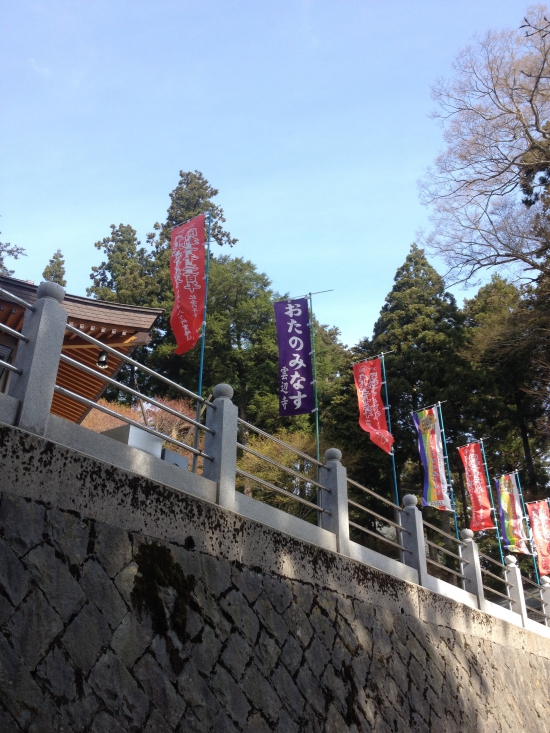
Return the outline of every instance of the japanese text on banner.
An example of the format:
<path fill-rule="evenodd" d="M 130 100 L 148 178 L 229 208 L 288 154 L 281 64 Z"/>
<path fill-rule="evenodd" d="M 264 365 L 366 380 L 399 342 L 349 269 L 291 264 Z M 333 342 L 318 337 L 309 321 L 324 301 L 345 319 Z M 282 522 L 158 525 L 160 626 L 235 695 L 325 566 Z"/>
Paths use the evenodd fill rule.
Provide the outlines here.
<path fill-rule="evenodd" d="M 473 531 L 479 531 L 487 529 L 495 529 L 490 498 L 485 474 L 483 457 L 480 443 L 476 442 L 457 448 L 464 466 L 467 487 L 471 502 L 472 514 L 469 528 Z"/>
<path fill-rule="evenodd" d="M 542 501 L 532 502 L 527 505 L 535 547 L 537 551 L 537 563 L 541 575 L 550 575 L 550 511 L 547 500 L 540 500 Z"/>
<path fill-rule="evenodd" d="M 364 431 L 368 432 L 373 443 L 388 453 L 392 452 L 394 438 L 388 430 L 385 408 L 382 401 L 380 391 L 382 386 L 381 371 L 381 358 L 370 360 L 353 365 L 354 377 L 359 406 L 359 424 Z"/>
<path fill-rule="evenodd" d="M 205 265 L 204 232 L 205 215 L 200 215 L 172 230 L 171 243 L 172 252 L 170 263 L 170 270 L 174 293 L 174 304 L 170 321 L 177 345 L 174 353 L 181 355 L 193 347 L 199 338 L 204 318 L 204 290 L 205 286 L 204 273 Z"/>
<path fill-rule="evenodd" d="M 280 301 L 274 303 L 279 353 L 279 413 L 282 417 L 309 413 L 314 411 L 315 403 L 311 353 L 311 343 L 309 323 L 308 301 L 304 298 L 288 301 Z"/>

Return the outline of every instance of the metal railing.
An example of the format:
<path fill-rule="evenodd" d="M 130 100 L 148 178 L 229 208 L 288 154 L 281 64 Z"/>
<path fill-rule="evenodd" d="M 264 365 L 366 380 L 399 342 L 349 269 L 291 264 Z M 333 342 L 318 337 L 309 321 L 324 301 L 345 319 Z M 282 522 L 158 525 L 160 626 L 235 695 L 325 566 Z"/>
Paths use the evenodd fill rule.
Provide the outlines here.
<path fill-rule="evenodd" d="M 509 608 L 509 610 L 514 610 L 513 607 L 515 601 L 510 597 L 509 588 L 513 585 L 506 580 L 505 572 L 506 568 L 502 563 L 479 551 L 480 563 L 480 568 L 482 575 L 482 585 L 485 596 L 488 596 L 487 600 L 491 601 Z M 494 572 L 493 572 L 486 567 L 489 563 Z"/>
<path fill-rule="evenodd" d="M 244 479 L 237 488 L 246 492 L 249 488 L 253 496 L 269 504 L 273 503 L 267 497 L 263 496 L 263 489 L 292 501 L 290 505 L 276 500 L 273 505 L 292 514 L 295 510 L 294 502 L 308 509 L 307 514 L 301 519 L 307 519 L 311 509 L 318 514 L 331 514 L 320 505 L 318 491 L 324 491 L 330 494 L 330 489 L 322 485 L 318 480 L 261 452 L 256 443 L 253 448 L 241 440 L 236 445 L 241 462 L 246 454 L 255 458 L 262 464 L 266 464 L 267 477 L 258 476 L 246 470 L 241 466 L 237 465 L 237 475 Z M 276 446 L 293 455 L 295 460 L 302 460 L 318 473 L 318 468 L 323 464 L 309 454 L 239 418 L 238 425 L 246 431 L 253 431 L 261 440 L 269 441 Z M 290 477 L 294 485 L 289 488 L 281 486 L 283 476 Z M 251 489 L 250 482 L 262 487 L 260 491 Z"/>
<path fill-rule="evenodd" d="M 4 297 L 5 299 L 20 305 L 33 312 L 37 309 L 31 304 L 20 298 L 14 295 L 10 292 L 0 287 L 0 297 Z"/>
<path fill-rule="evenodd" d="M 546 605 L 543 600 L 541 593 L 541 589 L 540 585 L 523 575 L 521 577 L 527 613 L 528 617 L 532 620 L 547 625 L 549 618 L 546 611 Z"/>
<path fill-rule="evenodd" d="M 60 361 L 108 384 L 175 417 L 193 427 L 195 431 L 213 432 L 210 428 L 196 420 L 145 394 L 122 383 L 115 379 L 68 356 L 61 354 Z M 134 426 L 196 456 L 209 460 L 214 459 L 197 447 L 188 444 L 150 426 L 75 393 L 65 388 L 56 385 L 54 389 L 56 393 L 116 418 L 126 423 Z M 181 393 L 187 398 L 215 409 L 215 406 L 206 400 L 151 369 L 75 327 L 68 324 L 65 328 L 69 331 L 145 374 L 159 380 L 173 389 Z"/>
<path fill-rule="evenodd" d="M 372 549 L 377 550 L 379 541 L 399 552 L 392 554 L 403 562 L 403 553 L 408 552 L 402 542 L 402 532 L 409 532 L 401 526 L 400 515 L 403 509 L 390 500 L 378 494 L 354 480 L 347 478 L 348 485 L 367 495 L 370 501 L 374 500 L 379 501 L 386 507 L 390 507 L 394 512 L 396 521 L 392 520 L 368 506 L 352 499 L 348 499 L 348 507 L 359 511 L 361 516 L 368 515 L 369 528 L 355 521 L 349 519 L 349 525 L 360 533 L 360 543 Z"/>
<path fill-rule="evenodd" d="M 457 578 L 461 581 L 462 588 L 467 589 L 468 578 L 463 574 L 463 566 L 470 563 L 461 556 L 461 548 L 465 547 L 465 543 L 451 534 L 422 518 L 425 536 L 426 554 L 426 561 L 430 567 L 437 568 L 438 574 L 434 575 L 439 578 L 441 574 L 446 574 L 450 575 L 452 579 Z M 456 552 L 450 549 L 452 545 Z M 456 548 L 450 543 L 455 543 Z"/>
<path fill-rule="evenodd" d="M 34 312 L 36 310 L 34 306 L 19 298 L 3 288 L 0 288 L 0 296 L 8 300 L 24 307 Z M 29 339 L 18 331 L 0 323 L 0 330 L 18 339 L 28 343 Z M 16 374 L 22 375 L 22 371 L 10 363 L 0 359 L 0 367 Z"/>

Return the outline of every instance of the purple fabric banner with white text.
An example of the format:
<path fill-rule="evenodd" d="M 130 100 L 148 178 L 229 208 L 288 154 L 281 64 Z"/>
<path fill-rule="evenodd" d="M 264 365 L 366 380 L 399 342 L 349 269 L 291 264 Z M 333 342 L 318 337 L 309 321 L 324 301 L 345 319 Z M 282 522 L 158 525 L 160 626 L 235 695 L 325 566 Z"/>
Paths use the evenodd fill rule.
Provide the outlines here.
<path fill-rule="evenodd" d="M 274 302 L 274 306 L 279 350 L 279 416 L 289 416 L 311 413 L 315 407 L 308 305 L 307 299 L 303 298 L 294 300 Z"/>

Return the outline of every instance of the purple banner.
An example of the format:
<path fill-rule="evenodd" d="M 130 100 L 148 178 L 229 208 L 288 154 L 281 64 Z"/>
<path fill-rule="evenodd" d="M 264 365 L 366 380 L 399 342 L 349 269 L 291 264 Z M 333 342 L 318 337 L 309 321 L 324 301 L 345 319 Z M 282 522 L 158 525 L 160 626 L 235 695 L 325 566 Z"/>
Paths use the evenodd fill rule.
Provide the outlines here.
<path fill-rule="evenodd" d="M 308 305 L 306 298 L 289 301 L 280 301 L 274 303 L 279 352 L 279 416 L 291 416 L 313 412 L 315 407 Z"/>

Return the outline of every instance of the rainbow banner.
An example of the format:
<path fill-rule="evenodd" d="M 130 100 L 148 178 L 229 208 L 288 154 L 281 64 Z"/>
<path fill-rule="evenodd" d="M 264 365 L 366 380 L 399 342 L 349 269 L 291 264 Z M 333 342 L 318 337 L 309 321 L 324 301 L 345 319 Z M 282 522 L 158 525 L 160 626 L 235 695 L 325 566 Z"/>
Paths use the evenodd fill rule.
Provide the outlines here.
<path fill-rule="evenodd" d="M 424 470 L 423 499 L 423 506 L 431 506 L 444 511 L 453 511 L 451 503 L 445 471 L 442 437 L 437 407 L 432 407 L 413 414 L 414 423 L 418 432 L 418 443 L 419 451 Z"/>
<path fill-rule="evenodd" d="M 517 482 L 515 473 L 506 474 L 495 480 L 503 540 L 506 547 L 509 551 L 526 554 L 531 554 L 526 543 L 528 542 L 528 537 L 525 532 L 524 523 L 524 518 L 521 506 Z"/>

